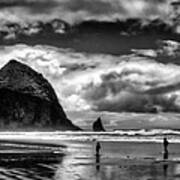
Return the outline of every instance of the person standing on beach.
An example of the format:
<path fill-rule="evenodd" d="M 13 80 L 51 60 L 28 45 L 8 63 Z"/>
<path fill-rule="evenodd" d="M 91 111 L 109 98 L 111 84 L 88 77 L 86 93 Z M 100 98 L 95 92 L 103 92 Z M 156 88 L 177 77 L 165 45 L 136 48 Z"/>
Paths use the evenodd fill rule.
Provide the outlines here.
<path fill-rule="evenodd" d="M 99 156 L 100 154 L 100 152 L 101 146 L 99 142 L 97 142 L 96 147 L 96 156 Z"/>
<path fill-rule="evenodd" d="M 99 171 L 100 169 L 100 164 L 99 166 L 100 162 L 100 152 L 101 146 L 99 142 L 97 142 L 96 145 L 96 170 Z"/>
<path fill-rule="evenodd" d="M 169 143 L 166 137 L 164 137 L 163 140 L 164 154 L 164 159 L 168 159 L 168 147 Z"/>

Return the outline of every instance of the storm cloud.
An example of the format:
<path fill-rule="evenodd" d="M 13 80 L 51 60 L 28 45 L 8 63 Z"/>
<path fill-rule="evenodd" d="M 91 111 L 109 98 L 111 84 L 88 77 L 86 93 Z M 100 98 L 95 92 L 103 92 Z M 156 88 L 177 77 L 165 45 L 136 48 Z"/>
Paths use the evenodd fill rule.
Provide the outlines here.
<path fill-rule="evenodd" d="M 120 56 L 116 56 L 101 54 L 96 54 L 78 53 L 68 49 L 62 49 L 49 46 L 38 45 L 36 46 L 29 46 L 21 44 L 14 46 L 1 46 L 0 50 L 1 62 L 1 67 L 11 59 L 16 59 L 31 66 L 33 68 L 44 75 L 49 80 L 56 91 L 63 107 L 69 112 L 76 111 L 83 111 L 112 112 L 180 112 L 180 66 L 173 64 L 163 64 L 156 61 L 151 58 L 139 56 L 135 54 Z"/>
<path fill-rule="evenodd" d="M 3 21 L 7 20 L 15 22 L 24 23 L 31 21 L 38 20 L 42 20 L 47 21 L 54 18 L 59 18 L 67 22 L 72 23 L 78 22 L 90 19 L 93 19 L 101 21 L 103 20 L 107 20 L 111 21 L 117 19 L 136 18 L 134 17 L 148 18 L 159 17 L 161 18 L 168 17 L 169 9 L 169 4 L 168 0 L 122 0 L 112 0 L 114 1 L 104 0 L 53 0 L 50 1 L 46 0 L 36 0 L 38 1 L 32 0 L 4 0 L 0 2 L 0 10 L 1 8 L 0 16 L 0 20 Z"/>
<path fill-rule="evenodd" d="M 94 109 L 98 111 L 123 112 L 154 112 L 152 113 L 159 112 L 168 112 L 172 111 L 176 112 L 180 112 L 180 106 L 176 102 L 178 96 L 175 91 L 180 91 L 180 83 L 169 85 L 167 83 L 171 83 L 171 79 L 164 84 L 164 87 L 161 87 L 162 79 L 160 81 L 160 76 L 158 79 L 156 74 L 150 78 L 147 71 L 144 72 L 140 70 L 142 69 L 129 71 L 124 69 L 126 71 L 119 74 L 115 72 L 112 72 L 108 74 L 100 76 L 102 81 L 99 85 L 90 84 L 87 88 L 85 92 L 85 98 L 92 102 Z"/>
<path fill-rule="evenodd" d="M 27 7 L 32 9 L 37 8 L 37 9 L 40 8 L 39 10 L 41 11 L 45 10 L 45 11 L 49 8 L 53 8 L 57 5 L 59 4 L 55 1 L 41 0 L 35 1 L 37 0 L 1 0 L 0 3 L 0 9 L 2 9 L 12 7 Z"/>

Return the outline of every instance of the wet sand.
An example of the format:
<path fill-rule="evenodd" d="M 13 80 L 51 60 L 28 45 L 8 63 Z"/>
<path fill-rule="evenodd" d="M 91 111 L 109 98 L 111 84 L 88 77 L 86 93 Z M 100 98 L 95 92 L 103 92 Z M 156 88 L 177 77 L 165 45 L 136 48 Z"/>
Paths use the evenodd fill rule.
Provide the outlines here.
<path fill-rule="evenodd" d="M 63 168 L 59 168 L 62 170 L 59 177 L 61 179 L 79 179 L 77 178 L 88 180 L 92 179 L 105 180 L 110 180 L 108 179 L 117 180 L 157 180 L 162 180 L 166 179 L 168 180 L 180 178 L 180 163 L 179 159 L 180 151 L 180 144 L 172 144 L 168 147 L 170 152 L 168 160 L 163 160 L 162 144 L 156 143 L 152 143 L 115 142 L 101 142 L 102 149 L 101 154 L 98 158 L 95 154 L 95 143 L 91 143 L 83 144 L 81 142 L 72 144 L 72 141 L 69 146 L 69 151 L 73 152 L 73 155 L 69 156 L 66 156 L 66 160 L 64 162 L 65 171 L 63 171 Z"/>
<path fill-rule="evenodd" d="M 176 180 L 180 179 L 180 144 L 169 144 L 169 160 L 163 160 L 162 144 L 149 142 L 144 143 L 134 142 L 101 142 L 100 156 L 97 156 L 95 150 L 96 142 L 86 141 L 87 142 L 77 141 L 69 141 L 45 142 L 36 140 L 35 142 L 23 141 L 25 142 L 11 141 L 1 141 L 0 146 L 0 179 L 13 179 L 17 180 L 21 179 L 26 180 L 32 179 L 53 180 L 93 180 L 91 179 L 100 180 Z"/>

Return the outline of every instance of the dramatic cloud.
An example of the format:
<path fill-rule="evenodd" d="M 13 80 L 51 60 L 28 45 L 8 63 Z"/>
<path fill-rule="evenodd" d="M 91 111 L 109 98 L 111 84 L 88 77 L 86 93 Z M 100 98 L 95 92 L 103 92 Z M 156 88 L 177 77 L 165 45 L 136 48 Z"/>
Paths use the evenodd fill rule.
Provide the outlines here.
<path fill-rule="evenodd" d="M 53 8 L 57 5 L 59 4 L 55 1 L 43 0 L 37 0 L 39 1 L 35 0 L 1 0 L 0 3 L 0 9 L 2 9 L 10 7 L 27 7 L 33 9 L 35 11 L 37 11 L 39 8 L 39 11 L 47 11 L 47 9 L 49 9 Z"/>
<path fill-rule="evenodd" d="M 125 56 L 116 56 L 97 54 L 78 53 L 67 49 L 66 50 L 47 46 L 38 45 L 38 46 L 17 45 L 15 46 L 1 46 L 0 50 L 1 66 L 2 66 L 11 59 L 14 58 L 28 64 L 39 72 L 40 72 L 52 83 L 64 108 L 69 111 L 76 111 L 95 110 L 99 112 L 103 111 L 116 112 L 156 112 L 160 111 L 169 112 L 180 112 L 180 66 L 173 64 L 162 64 L 157 62 L 151 58 L 143 57 L 133 54 Z"/>
<path fill-rule="evenodd" d="M 55 19 L 47 22 L 35 21 L 31 23 L 27 24 L 10 23 L 6 23 L 0 27 L 0 45 L 13 45 L 17 43 L 24 43 L 28 45 L 34 45 L 38 44 L 47 45 L 63 48 L 71 48 L 79 52 L 100 53 L 119 55 L 130 54 L 132 49 L 133 52 L 143 56 L 154 57 L 159 57 L 159 55 L 168 56 L 174 55 L 177 43 L 172 41 L 173 40 L 180 41 L 180 35 L 175 32 L 174 26 L 159 19 L 149 20 L 145 21 L 141 19 L 129 19 L 120 21 L 110 22 L 104 21 L 106 22 L 88 21 L 84 22 L 71 26 L 65 22 L 59 19 Z M 166 41 L 167 45 L 167 47 L 164 43 L 158 52 L 153 49 L 157 49 L 157 41 L 160 41 L 164 39 L 172 39 L 170 41 Z M 161 59 L 165 59 L 164 57 Z"/>
<path fill-rule="evenodd" d="M 180 64 L 179 60 L 180 56 L 180 43 L 175 41 L 169 40 L 165 40 L 161 41 L 157 41 L 158 47 L 157 49 L 132 49 L 131 51 L 137 55 L 139 56 L 151 58 L 156 60 L 157 61 L 164 63 L 173 63 L 178 65 Z"/>
<path fill-rule="evenodd" d="M 15 23 L 6 23 L 0 27 L 0 38 L 5 42 L 14 41 L 12 40 L 17 41 L 23 37 L 29 38 L 36 35 L 38 39 L 41 33 L 42 34 L 44 35 L 46 39 L 48 39 L 48 35 L 51 34 L 51 36 L 59 34 L 64 34 L 70 28 L 68 24 L 63 21 L 56 19 L 52 20 L 52 21 L 45 23 L 38 21 L 36 21 L 31 24 L 25 24 L 23 25 Z"/>
<path fill-rule="evenodd" d="M 96 110 L 105 111 L 122 112 L 120 111 L 139 112 L 175 111 L 180 111 L 178 102 L 179 100 L 179 93 L 180 85 L 178 80 L 180 73 L 177 67 L 173 65 L 164 65 L 152 62 L 144 61 L 134 61 L 136 62 L 120 63 L 118 68 L 114 71 L 107 73 L 102 74 L 101 77 L 100 83 L 92 83 L 85 88 L 85 98 L 92 102 Z"/>
<path fill-rule="evenodd" d="M 42 20 L 46 21 L 53 18 L 60 18 L 70 23 L 78 22 L 84 20 L 90 19 L 103 20 L 109 20 L 111 21 L 118 18 L 118 19 L 134 17 L 148 18 L 159 17 L 163 18 L 168 17 L 169 9 L 170 9 L 168 0 L 114 0 L 112 1 L 106 0 L 50 0 L 52 1 L 46 0 L 4 0 L 0 2 L 0 8 L 1 10 L 0 14 L 0 18 L 1 22 L 6 20 L 19 22 L 23 23 L 28 21 L 32 21 L 35 19 Z"/>

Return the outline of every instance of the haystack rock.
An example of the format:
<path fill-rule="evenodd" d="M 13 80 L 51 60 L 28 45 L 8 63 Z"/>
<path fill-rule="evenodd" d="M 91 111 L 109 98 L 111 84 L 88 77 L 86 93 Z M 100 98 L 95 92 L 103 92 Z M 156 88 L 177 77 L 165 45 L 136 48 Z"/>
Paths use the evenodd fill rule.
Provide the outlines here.
<path fill-rule="evenodd" d="M 71 121 L 67 118 L 65 113 L 59 102 L 54 90 L 47 80 L 43 76 L 32 69 L 26 65 L 19 62 L 15 60 L 10 60 L 0 71 L 0 129 L 3 130 L 57 130 L 81 130 L 77 126 L 73 125 Z"/>
<path fill-rule="evenodd" d="M 93 124 L 93 131 L 105 131 L 105 127 L 104 129 L 100 116 Z"/>

